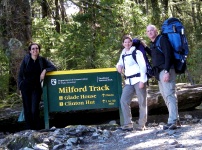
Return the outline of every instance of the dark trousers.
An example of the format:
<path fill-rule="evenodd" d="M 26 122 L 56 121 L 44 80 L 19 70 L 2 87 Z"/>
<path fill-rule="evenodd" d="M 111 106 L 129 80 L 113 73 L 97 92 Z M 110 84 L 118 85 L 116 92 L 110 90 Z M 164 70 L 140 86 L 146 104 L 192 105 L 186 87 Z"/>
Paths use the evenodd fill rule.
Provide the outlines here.
<path fill-rule="evenodd" d="M 39 104 L 41 100 L 41 96 L 42 92 L 41 88 L 37 88 L 33 89 L 29 88 L 28 88 L 21 90 L 21 91 L 23 102 L 24 112 L 26 125 L 26 129 L 36 130 L 40 129 L 40 115 L 39 117 L 40 112 L 39 108 Z"/>

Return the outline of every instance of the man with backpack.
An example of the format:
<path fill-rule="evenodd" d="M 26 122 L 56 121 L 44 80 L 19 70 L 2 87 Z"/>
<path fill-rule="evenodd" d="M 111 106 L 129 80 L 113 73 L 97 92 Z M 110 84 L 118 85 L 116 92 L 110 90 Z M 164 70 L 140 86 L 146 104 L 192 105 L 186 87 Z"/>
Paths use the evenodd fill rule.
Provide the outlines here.
<path fill-rule="evenodd" d="M 173 51 L 173 50 L 167 36 L 163 35 L 158 35 L 158 33 L 157 28 L 153 25 L 148 25 L 146 29 L 147 36 L 148 36 L 151 41 L 150 50 L 148 47 L 147 50 L 148 54 L 151 55 L 153 67 L 154 75 L 155 77 L 158 81 L 159 88 L 162 96 L 168 109 L 169 115 L 167 124 L 163 128 L 164 130 L 169 129 L 177 129 L 178 117 L 178 109 L 176 91 L 175 86 L 176 88 L 176 72 L 175 72 L 173 60 L 174 60 Z M 160 52 L 156 43 L 157 42 L 160 37 L 160 42 L 161 50 Z"/>

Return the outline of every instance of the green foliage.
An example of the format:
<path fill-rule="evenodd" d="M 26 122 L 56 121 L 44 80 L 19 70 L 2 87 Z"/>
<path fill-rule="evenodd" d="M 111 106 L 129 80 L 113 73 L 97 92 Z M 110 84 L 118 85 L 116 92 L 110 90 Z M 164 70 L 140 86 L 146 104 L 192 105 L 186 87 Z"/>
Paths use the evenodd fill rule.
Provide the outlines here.
<path fill-rule="evenodd" d="M 134 2 L 125 1 L 99 1 L 101 2 L 96 4 L 99 5 L 99 8 L 92 5 L 85 9 L 85 13 L 77 14 L 68 19 L 69 21 L 68 23 L 60 22 L 61 32 L 59 33 L 56 32 L 54 22 L 51 22 L 51 19 L 46 18 L 44 19 L 34 18 L 33 23 L 33 39 L 41 44 L 42 44 L 42 55 L 47 57 L 54 61 L 60 70 L 79 69 L 95 68 L 99 68 L 114 67 L 117 61 L 119 56 L 119 52 L 121 48 L 121 39 L 124 34 L 130 33 L 134 35 L 143 35 L 145 26 L 144 27 L 144 22 L 147 17 L 142 17 L 143 15 L 139 9 L 134 5 Z M 138 15 L 135 18 L 133 14 Z"/>
<path fill-rule="evenodd" d="M 44 56 L 53 61 L 56 66 L 58 66 L 58 68 L 62 70 L 65 68 L 62 68 L 60 64 L 63 64 L 61 60 L 60 62 L 60 57 L 58 57 L 60 50 L 64 48 L 63 44 L 66 42 L 66 33 L 60 34 L 59 33 L 55 31 L 55 27 L 53 23 L 52 24 L 51 19 L 45 18 L 43 19 L 39 18 L 35 18 L 33 21 L 33 26 L 32 30 L 33 34 L 33 41 L 38 43 L 41 44 L 41 48 L 42 48 L 40 53 Z"/>
<path fill-rule="evenodd" d="M 197 45 L 196 49 L 192 50 L 195 52 L 191 53 L 189 60 L 188 58 L 188 69 L 191 75 L 191 77 L 192 75 L 195 83 L 200 83 L 201 85 L 202 81 L 202 68 L 201 70 L 202 66 L 202 42 L 200 42 L 202 41 L 198 42 L 198 47 Z"/>
<path fill-rule="evenodd" d="M 85 13 L 73 15 L 73 22 L 68 25 L 68 30 L 70 34 L 67 38 L 67 41 L 70 41 L 70 43 L 65 43 L 66 47 L 69 47 L 68 51 L 62 49 L 62 55 L 66 57 L 69 55 L 69 59 L 66 59 L 68 65 L 67 69 L 74 69 L 97 68 L 114 67 L 117 61 L 119 56 L 119 52 L 121 48 L 121 40 L 123 35 L 130 33 L 134 35 L 138 35 L 142 34 L 145 28 L 144 23 L 144 17 L 141 18 L 142 15 L 138 8 L 133 5 L 132 6 L 132 2 L 119 2 L 109 3 L 109 1 L 101 1 L 98 8 L 92 7 L 86 8 Z M 135 14 L 138 16 L 136 17 L 131 14 Z"/>
<path fill-rule="evenodd" d="M 13 104 L 18 104 L 22 103 L 22 99 L 20 95 L 17 93 L 13 93 L 11 94 L 6 96 L 3 101 L 4 106 L 14 107 L 13 106 L 15 105 Z"/>
<path fill-rule="evenodd" d="M 9 83 L 8 85 L 9 70 L 8 72 L 9 69 L 8 60 L 3 50 L 1 48 L 0 50 L 0 102 L 6 97 L 8 90 L 9 86 L 8 88 Z"/>
<path fill-rule="evenodd" d="M 147 2 L 148 7 L 155 5 L 155 9 L 150 9 L 146 10 L 146 4 L 142 3 L 138 3 L 138 5 L 133 1 L 123 0 L 115 1 L 100 0 L 102 1 L 89 1 L 84 9 L 82 6 L 83 11 L 68 18 L 68 22 L 59 21 L 61 30 L 60 33 L 55 31 L 55 22 L 53 18 L 33 18 L 33 39 L 42 45 L 42 54 L 50 59 L 58 66 L 59 70 L 83 69 L 92 68 L 99 68 L 114 67 L 118 59 L 122 47 L 121 40 L 123 35 L 130 34 L 134 37 L 144 38 L 142 39 L 149 41 L 145 33 L 145 28 L 150 22 L 155 23 L 159 28 L 168 15 L 170 18 L 171 16 L 179 18 L 185 26 L 190 48 L 190 54 L 188 58 L 188 68 L 192 74 L 189 74 L 195 78 L 198 73 L 196 66 L 198 66 L 197 61 L 201 58 L 194 58 L 200 56 L 200 50 L 196 48 L 199 44 L 196 39 L 202 35 L 198 35 L 200 27 L 195 26 L 191 23 L 193 16 L 189 15 L 192 13 L 192 7 L 190 7 L 190 3 L 187 1 L 168 3 L 168 7 L 166 12 L 166 5 L 157 1 L 154 3 Z M 178 78 L 178 82 L 188 81 L 186 77 L 180 76 Z M 195 79 L 197 83 L 201 80 Z"/>
<path fill-rule="evenodd" d="M 126 34 L 130 34 L 134 37 L 142 38 L 148 42 L 150 40 L 146 37 L 145 30 L 147 25 L 153 23 L 159 27 L 160 27 L 163 21 L 168 17 L 176 17 L 180 19 L 185 26 L 185 32 L 188 38 L 190 53 L 188 57 L 188 69 L 190 76 L 194 79 L 195 83 L 202 83 L 201 71 L 202 49 L 201 50 L 202 45 L 201 41 L 202 37 L 201 30 L 201 1 L 176 1 L 168 2 L 168 7 L 163 3 L 167 1 L 161 1 L 157 0 L 153 1 L 110 0 L 74 1 L 82 11 L 72 16 L 66 16 L 62 22 L 61 16 L 55 20 L 56 8 L 54 1 L 47 0 L 47 14 L 46 18 L 42 18 L 41 9 L 42 1 L 38 0 L 39 1 L 33 1 L 32 6 L 33 19 L 32 22 L 32 36 L 33 42 L 37 42 L 41 44 L 42 48 L 41 54 L 53 62 L 57 66 L 59 70 L 87 69 L 92 68 L 100 68 L 115 67 L 116 64 L 119 58 L 120 51 L 122 50 L 122 37 Z M 0 100 L 4 100 L 8 92 L 9 62 L 5 54 L 5 49 L 0 51 Z M 178 76 L 177 82 L 188 82 L 187 76 Z M 56 32 L 56 20 L 60 23 L 60 32 Z M 1 25 L 1 36 L 5 34 L 5 29 Z M 64 0 L 66 3 L 68 0 Z"/>

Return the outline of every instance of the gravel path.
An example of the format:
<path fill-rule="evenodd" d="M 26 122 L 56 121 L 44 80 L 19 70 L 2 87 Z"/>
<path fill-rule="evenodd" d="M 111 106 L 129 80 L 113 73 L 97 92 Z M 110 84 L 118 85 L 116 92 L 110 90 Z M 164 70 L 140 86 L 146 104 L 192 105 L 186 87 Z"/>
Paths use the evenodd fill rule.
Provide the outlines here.
<path fill-rule="evenodd" d="M 202 150 L 202 110 L 194 110 L 196 111 L 180 112 L 179 116 L 180 115 L 182 127 L 175 130 L 163 130 L 163 125 L 166 121 L 168 116 L 166 115 L 159 115 L 149 116 L 148 119 L 147 130 L 143 131 L 133 131 L 129 132 L 118 130 L 111 131 L 112 134 L 108 140 L 100 140 L 96 139 L 90 142 L 86 146 L 85 144 L 80 147 L 90 150 Z M 138 118 L 132 118 L 137 121 Z"/>
<path fill-rule="evenodd" d="M 83 139 L 81 143 L 74 144 L 73 148 L 72 150 L 202 150 L 202 110 L 193 110 L 195 111 L 180 112 L 180 119 L 182 127 L 175 130 L 163 130 L 162 128 L 166 121 L 168 117 L 167 115 L 160 115 L 148 116 L 147 130 L 143 131 L 133 131 L 129 132 L 123 131 L 119 129 L 106 129 L 102 129 L 102 133 L 108 135 L 104 136 L 93 136 L 92 134 L 86 135 L 82 135 L 82 139 Z M 137 122 L 138 117 L 132 119 Z M 54 150 L 62 150 L 64 149 L 57 148 Z M 65 150 L 70 150 L 70 149 L 65 148 Z M 24 148 L 23 150 L 29 150 Z M 27 132 L 26 130 L 22 132 Z M 48 134 L 49 133 L 43 133 Z M 1 143 L 0 146 L 1 148 Z"/>
<path fill-rule="evenodd" d="M 159 125 L 155 127 L 149 127 L 147 130 L 143 131 L 139 131 L 125 132 L 118 130 L 113 131 L 111 136 L 109 139 L 102 142 L 102 140 L 96 140 L 92 141 L 86 145 L 81 145 L 82 148 L 90 150 L 176 150 L 202 150 L 202 126 L 201 122 L 196 124 L 184 125 L 183 124 L 181 128 L 174 130 L 162 130 L 162 125 Z"/>

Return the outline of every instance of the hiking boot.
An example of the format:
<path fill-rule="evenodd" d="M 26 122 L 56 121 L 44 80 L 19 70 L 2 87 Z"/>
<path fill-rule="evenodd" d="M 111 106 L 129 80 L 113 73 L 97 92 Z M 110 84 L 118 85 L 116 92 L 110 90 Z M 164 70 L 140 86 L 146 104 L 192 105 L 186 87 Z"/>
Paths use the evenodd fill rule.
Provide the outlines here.
<path fill-rule="evenodd" d="M 179 121 L 178 119 L 176 123 L 177 127 L 181 127 L 180 119 Z"/>
<path fill-rule="evenodd" d="M 145 131 L 147 129 L 146 126 L 140 126 L 135 129 L 138 131 Z"/>
<path fill-rule="evenodd" d="M 169 128 L 170 130 L 174 130 L 177 129 L 177 125 L 175 124 L 171 124 Z"/>
<path fill-rule="evenodd" d="M 132 131 L 133 129 L 133 124 L 127 124 L 129 125 L 125 125 L 120 128 L 121 130 L 126 131 Z"/>
<path fill-rule="evenodd" d="M 175 124 L 168 124 L 163 126 L 163 130 L 167 130 L 168 129 L 172 130 L 177 129 L 177 125 Z"/>

